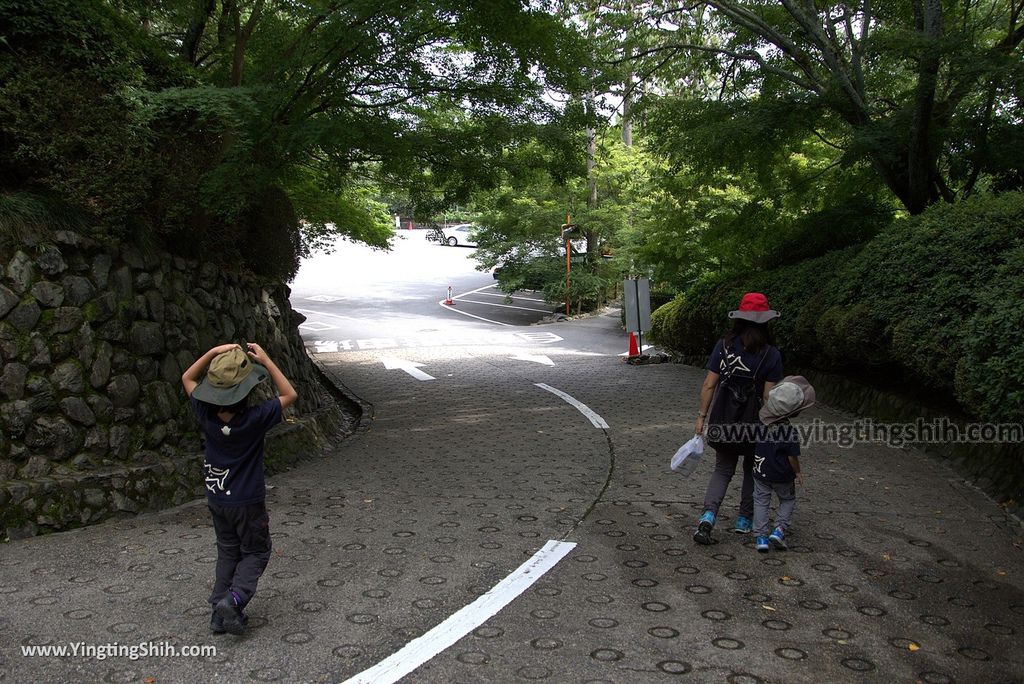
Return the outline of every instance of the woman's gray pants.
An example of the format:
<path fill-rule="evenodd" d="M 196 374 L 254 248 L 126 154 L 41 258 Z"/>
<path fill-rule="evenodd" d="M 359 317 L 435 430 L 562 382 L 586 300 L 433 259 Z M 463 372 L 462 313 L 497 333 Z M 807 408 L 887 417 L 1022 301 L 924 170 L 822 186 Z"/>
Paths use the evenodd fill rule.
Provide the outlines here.
<path fill-rule="evenodd" d="M 720 506 L 725 496 L 729 484 L 735 472 L 739 459 L 743 458 L 743 478 L 739 514 L 748 518 L 753 518 L 753 478 L 751 473 L 753 465 L 753 446 L 747 454 L 729 454 L 716 450 L 716 462 L 706 491 L 704 503 L 704 511 L 711 511 L 717 515 Z"/>

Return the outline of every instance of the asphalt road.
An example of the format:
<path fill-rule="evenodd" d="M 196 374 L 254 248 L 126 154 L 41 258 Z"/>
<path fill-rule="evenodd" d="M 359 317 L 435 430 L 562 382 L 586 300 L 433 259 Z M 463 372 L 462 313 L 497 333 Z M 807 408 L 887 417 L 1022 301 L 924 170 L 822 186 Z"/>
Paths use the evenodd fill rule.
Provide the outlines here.
<path fill-rule="evenodd" d="M 474 248 L 444 246 L 424 240 L 425 230 L 396 230 L 392 251 L 384 252 L 341 240 L 330 254 L 318 254 L 303 263 L 292 285 L 292 306 L 308 318 L 299 328 L 311 350 L 318 353 L 442 346 L 454 348 L 483 344 L 545 349 L 557 354 L 574 353 L 620 354 L 628 351 L 628 340 L 624 334 L 584 324 L 567 328 L 556 334 L 546 325 L 537 325 L 561 307 L 544 302 L 541 294 L 530 291 L 508 294 L 498 291 L 490 271 L 478 271 Z"/>

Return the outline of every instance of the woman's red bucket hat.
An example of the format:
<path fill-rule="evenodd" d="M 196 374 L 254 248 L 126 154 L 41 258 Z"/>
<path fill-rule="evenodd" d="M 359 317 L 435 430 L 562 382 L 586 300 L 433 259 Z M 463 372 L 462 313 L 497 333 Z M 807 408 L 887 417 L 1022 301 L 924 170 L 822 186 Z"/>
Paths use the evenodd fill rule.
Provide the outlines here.
<path fill-rule="evenodd" d="M 763 293 L 751 292 L 743 295 L 738 309 L 729 313 L 730 318 L 747 320 L 756 323 L 763 324 L 780 317 L 780 312 L 770 309 L 767 298 Z"/>

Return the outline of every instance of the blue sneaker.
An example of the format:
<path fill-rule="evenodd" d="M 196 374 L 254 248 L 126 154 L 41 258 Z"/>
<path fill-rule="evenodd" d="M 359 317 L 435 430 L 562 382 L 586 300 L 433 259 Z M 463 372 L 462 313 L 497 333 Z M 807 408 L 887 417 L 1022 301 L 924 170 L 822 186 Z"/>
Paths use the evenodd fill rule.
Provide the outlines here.
<path fill-rule="evenodd" d="M 711 532 L 716 520 L 716 516 L 714 512 L 710 511 L 705 511 L 700 518 L 697 529 L 693 537 L 695 542 L 704 545 L 709 545 L 713 543 Z"/>
<path fill-rule="evenodd" d="M 752 532 L 752 520 L 745 516 L 741 515 L 737 517 L 734 527 L 732 531 L 738 534 L 746 534 Z"/>
<path fill-rule="evenodd" d="M 785 550 L 788 548 L 785 540 L 785 530 L 781 527 L 777 526 L 770 535 L 768 539 L 772 546 L 778 550 Z"/>
<path fill-rule="evenodd" d="M 755 544 L 755 547 L 758 552 L 765 553 L 769 552 L 769 538 L 765 536 L 757 536 Z"/>

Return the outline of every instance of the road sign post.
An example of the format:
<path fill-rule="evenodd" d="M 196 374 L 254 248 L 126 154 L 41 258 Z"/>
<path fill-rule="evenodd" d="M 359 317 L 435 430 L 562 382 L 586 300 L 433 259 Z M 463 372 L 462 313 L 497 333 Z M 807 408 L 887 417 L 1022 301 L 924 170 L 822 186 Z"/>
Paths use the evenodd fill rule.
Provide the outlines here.
<path fill-rule="evenodd" d="M 626 319 L 627 332 L 636 332 L 639 338 L 638 351 L 643 354 L 642 336 L 643 330 L 651 330 L 650 280 L 646 278 L 627 278 L 623 285 L 623 296 Z"/>
<path fill-rule="evenodd" d="M 564 245 L 566 257 L 566 281 L 565 288 L 566 292 L 565 296 L 566 314 L 567 316 L 571 315 L 570 275 L 571 271 L 571 237 L 576 227 L 571 222 L 571 215 L 567 213 L 566 218 L 566 223 L 561 226 L 561 235 Z"/>

